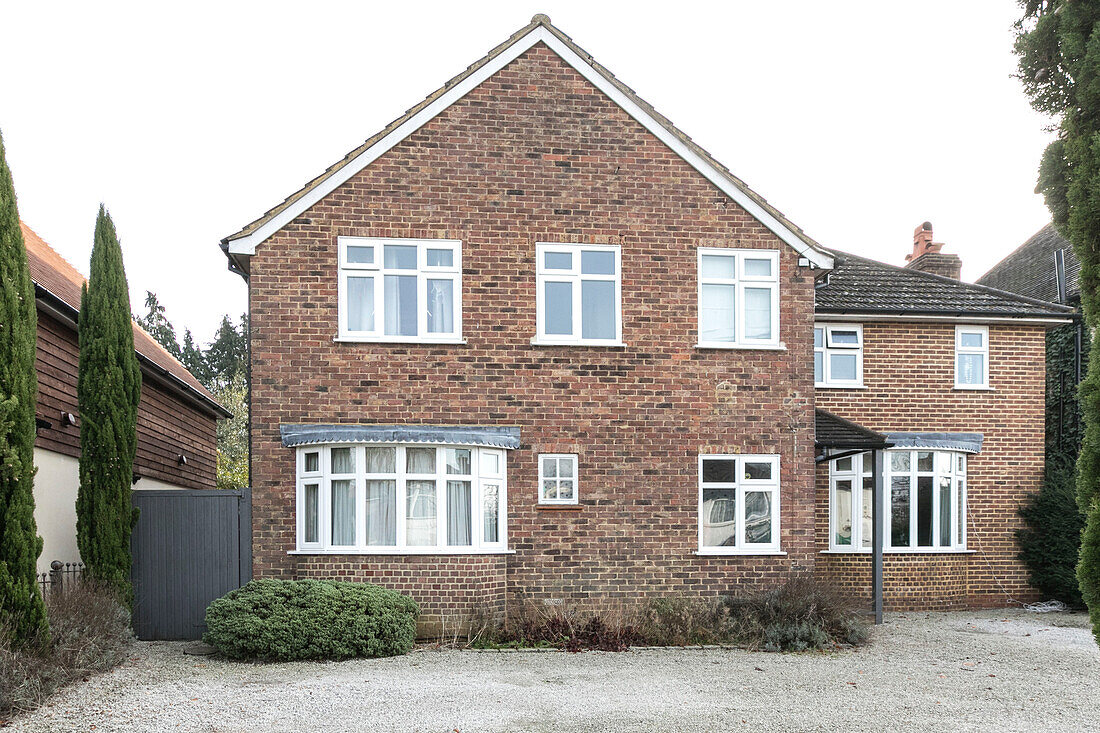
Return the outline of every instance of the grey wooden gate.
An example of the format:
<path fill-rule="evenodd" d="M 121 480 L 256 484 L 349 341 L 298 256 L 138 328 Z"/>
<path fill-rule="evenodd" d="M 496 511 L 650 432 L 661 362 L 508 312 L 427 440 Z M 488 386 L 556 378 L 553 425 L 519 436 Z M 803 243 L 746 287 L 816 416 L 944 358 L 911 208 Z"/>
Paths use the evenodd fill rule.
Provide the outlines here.
<path fill-rule="evenodd" d="M 137 490 L 132 492 L 133 504 L 140 512 L 131 540 L 133 555 L 132 578 L 134 592 L 133 625 L 136 636 L 144 640 L 167 639 L 199 639 L 205 629 L 205 609 L 211 601 L 249 581 L 251 573 L 251 546 L 250 491 L 218 490 Z"/>

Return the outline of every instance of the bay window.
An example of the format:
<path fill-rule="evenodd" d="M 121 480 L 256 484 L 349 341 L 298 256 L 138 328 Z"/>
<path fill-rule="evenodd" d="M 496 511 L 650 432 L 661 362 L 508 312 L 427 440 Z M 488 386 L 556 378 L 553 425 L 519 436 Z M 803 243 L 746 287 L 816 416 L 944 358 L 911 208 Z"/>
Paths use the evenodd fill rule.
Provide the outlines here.
<path fill-rule="evenodd" d="M 779 457 L 774 455 L 701 455 L 699 459 L 699 554 L 746 554 L 779 552 Z"/>
<path fill-rule="evenodd" d="M 506 546 L 506 492 L 504 451 L 481 446 L 371 445 L 347 445 L 305 446 L 298 448 L 297 534 L 299 551 L 366 553 L 503 551 Z"/>
<path fill-rule="evenodd" d="M 698 346 L 706 348 L 775 347 L 779 345 L 779 262 L 778 251 L 698 248 Z"/>
<path fill-rule="evenodd" d="M 461 242 L 451 240 L 383 239 L 339 236 L 339 338 L 343 340 L 399 342 L 457 342 L 461 337 Z"/>
<path fill-rule="evenodd" d="M 540 243 L 536 245 L 536 337 L 533 344 L 570 344 L 619 345 L 622 340 L 621 288 L 621 251 L 618 245 L 584 245 Z"/>

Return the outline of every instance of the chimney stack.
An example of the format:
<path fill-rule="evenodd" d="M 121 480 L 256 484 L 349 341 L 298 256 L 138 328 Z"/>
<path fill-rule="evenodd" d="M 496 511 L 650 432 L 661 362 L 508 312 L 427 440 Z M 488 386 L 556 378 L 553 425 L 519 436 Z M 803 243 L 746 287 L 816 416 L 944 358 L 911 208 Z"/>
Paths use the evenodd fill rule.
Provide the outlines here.
<path fill-rule="evenodd" d="M 958 255 L 940 252 L 944 245 L 933 241 L 933 228 L 931 223 L 926 221 L 915 229 L 913 243 L 913 252 L 906 256 L 906 268 L 913 269 L 958 280 L 961 273 L 961 260 Z"/>

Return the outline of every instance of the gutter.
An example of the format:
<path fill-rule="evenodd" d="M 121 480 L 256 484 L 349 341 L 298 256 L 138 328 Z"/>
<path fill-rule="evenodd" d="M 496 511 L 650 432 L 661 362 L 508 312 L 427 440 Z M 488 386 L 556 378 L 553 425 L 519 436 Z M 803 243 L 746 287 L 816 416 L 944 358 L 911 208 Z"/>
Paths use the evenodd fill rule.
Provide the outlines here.
<path fill-rule="evenodd" d="M 146 356 L 135 350 L 135 355 L 144 372 L 150 375 L 188 401 L 197 404 L 218 418 L 230 418 L 234 416 L 221 405 Z M 78 325 L 78 311 L 68 303 L 37 283 L 34 283 L 36 300 L 44 310 L 76 329 Z"/>
<path fill-rule="evenodd" d="M 828 320 L 853 322 L 874 321 L 899 322 L 959 322 L 979 324 L 984 323 L 994 324 L 1003 323 L 1025 323 L 1037 325 L 1057 326 L 1072 323 L 1078 320 L 1079 314 L 1068 312 L 1061 316 L 1050 314 L 1030 314 L 1026 313 L 997 315 L 961 311 L 957 312 L 915 311 L 891 311 L 887 312 L 871 309 L 849 309 L 837 310 L 817 308 L 814 315 Z"/>

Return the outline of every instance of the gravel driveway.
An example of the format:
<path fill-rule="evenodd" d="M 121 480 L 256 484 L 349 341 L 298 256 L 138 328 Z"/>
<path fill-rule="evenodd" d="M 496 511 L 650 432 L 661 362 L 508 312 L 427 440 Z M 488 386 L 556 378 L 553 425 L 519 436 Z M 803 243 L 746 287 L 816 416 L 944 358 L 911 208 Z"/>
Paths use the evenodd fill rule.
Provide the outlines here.
<path fill-rule="evenodd" d="M 25 731 L 364 731 L 632 731 L 835 731 L 899 729 L 944 732 L 964 730 L 1100 730 L 1100 655 L 1081 614 L 1031 614 L 1021 611 L 891 615 L 864 650 L 827 654 L 775 654 L 696 649 L 638 650 L 624 653 L 490 652 L 421 650 L 400 658 L 327 663 L 252 665 L 184 655 L 179 643 L 140 643 L 126 666 L 62 692 L 51 704 L 16 720 L 10 730 Z"/>

